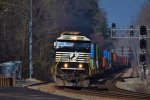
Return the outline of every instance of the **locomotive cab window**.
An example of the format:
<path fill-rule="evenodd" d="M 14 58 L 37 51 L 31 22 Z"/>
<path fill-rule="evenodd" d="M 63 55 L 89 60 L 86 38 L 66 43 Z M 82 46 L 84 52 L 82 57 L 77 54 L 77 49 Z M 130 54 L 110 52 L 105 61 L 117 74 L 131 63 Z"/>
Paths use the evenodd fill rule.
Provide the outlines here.
<path fill-rule="evenodd" d="M 87 42 L 83 41 L 85 42 L 81 41 L 57 41 L 57 43 L 56 50 L 61 51 L 59 50 L 63 51 L 67 50 L 71 52 L 78 51 L 79 52 L 83 52 L 84 51 L 89 52 L 90 50 L 90 42 Z"/>

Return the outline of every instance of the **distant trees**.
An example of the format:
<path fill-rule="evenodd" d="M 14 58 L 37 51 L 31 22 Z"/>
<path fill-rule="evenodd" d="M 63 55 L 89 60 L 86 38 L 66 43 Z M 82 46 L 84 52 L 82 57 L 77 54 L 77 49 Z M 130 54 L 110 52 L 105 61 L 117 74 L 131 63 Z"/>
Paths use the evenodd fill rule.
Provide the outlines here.
<path fill-rule="evenodd" d="M 140 11 L 137 17 L 137 21 L 136 19 L 138 25 L 144 25 L 150 27 L 150 1 L 149 0 L 145 3 L 144 4 L 143 6 L 142 6 Z"/>
<path fill-rule="evenodd" d="M 0 28 L 0 62 L 10 61 L 12 60 L 16 60 L 18 59 L 23 61 L 23 65 L 26 66 L 27 66 L 28 61 L 25 59 L 28 59 L 28 49 L 27 51 L 28 43 L 28 23 L 28 8 L 27 1 L 21 0 L 0 0 L 0 23 L 1 21 Z M 23 71 L 24 69 L 26 67 L 23 67 Z"/>
<path fill-rule="evenodd" d="M 106 30 L 107 26 L 107 23 L 105 14 L 103 10 L 98 7 L 98 0 L 62 0 L 47 0 L 45 1 L 40 1 L 40 4 L 43 3 L 43 11 L 47 11 L 45 12 L 49 15 L 47 17 L 52 20 L 51 21 L 50 23 L 51 25 L 51 27 L 50 27 L 52 31 L 56 30 L 60 32 L 68 30 L 69 31 L 80 31 L 86 35 L 87 34 L 97 32 L 105 32 L 104 27 Z M 40 8 L 37 10 L 41 10 Z"/>

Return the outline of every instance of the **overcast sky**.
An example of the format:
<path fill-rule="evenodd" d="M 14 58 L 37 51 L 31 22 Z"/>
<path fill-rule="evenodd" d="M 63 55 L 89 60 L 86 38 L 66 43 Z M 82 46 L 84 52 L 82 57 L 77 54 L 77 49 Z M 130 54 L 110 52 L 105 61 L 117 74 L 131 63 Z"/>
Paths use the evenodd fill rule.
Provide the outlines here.
<path fill-rule="evenodd" d="M 104 8 L 107 13 L 107 15 L 108 25 L 111 26 L 111 23 L 115 22 L 117 24 L 115 25 L 119 27 L 123 27 L 130 26 L 132 24 L 136 17 L 140 9 L 142 4 L 143 4 L 148 0 L 100 0 L 100 7 Z"/>

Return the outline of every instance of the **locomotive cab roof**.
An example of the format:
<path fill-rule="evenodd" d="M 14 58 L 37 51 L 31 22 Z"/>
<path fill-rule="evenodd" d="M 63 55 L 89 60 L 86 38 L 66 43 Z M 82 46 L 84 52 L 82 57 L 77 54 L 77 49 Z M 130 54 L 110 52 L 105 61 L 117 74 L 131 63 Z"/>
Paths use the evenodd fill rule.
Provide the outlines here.
<path fill-rule="evenodd" d="M 62 32 L 61 35 L 81 35 L 81 33 L 79 32 Z"/>
<path fill-rule="evenodd" d="M 79 32 L 62 32 L 60 37 L 56 39 L 59 40 L 63 40 L 76 41 L 92 41 L 90 39 L 80 34 L 82 33 Z"/>

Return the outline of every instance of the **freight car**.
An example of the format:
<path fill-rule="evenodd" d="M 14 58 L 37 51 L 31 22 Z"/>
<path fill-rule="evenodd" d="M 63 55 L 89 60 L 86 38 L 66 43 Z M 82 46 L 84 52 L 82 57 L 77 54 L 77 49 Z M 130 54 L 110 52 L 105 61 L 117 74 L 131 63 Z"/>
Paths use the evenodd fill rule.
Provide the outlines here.
<path fill-rule="evenodd" d="M 104 71 L 112 68 L 112 66 L 123 65 L 128 65 L 128 59 L 127 57 L 125 58 L 117 56 L 117 54 L 109 51 L 107 50 L 103 50 L 102 47 L 101 47 L 94 43 L 88 38 L 80 34 L 80 32 L 63 32 L 60 37 L 58 37 L 56 41 L 54 43 L 54 47 L 56 52 L 55 55 L 55 63 L 56 63 L 55 67 L 56 71 L 56 75 L 64 80 L 68 81 L 69 82 L 75 82 L 77 83 L 86 78 L 89 77 L 103 73 Z M 122 60 L 125 59 L 126 59 L 126 61 Z M 118 59 L 120 59 L 119 61 L 118 63 Z"/>

